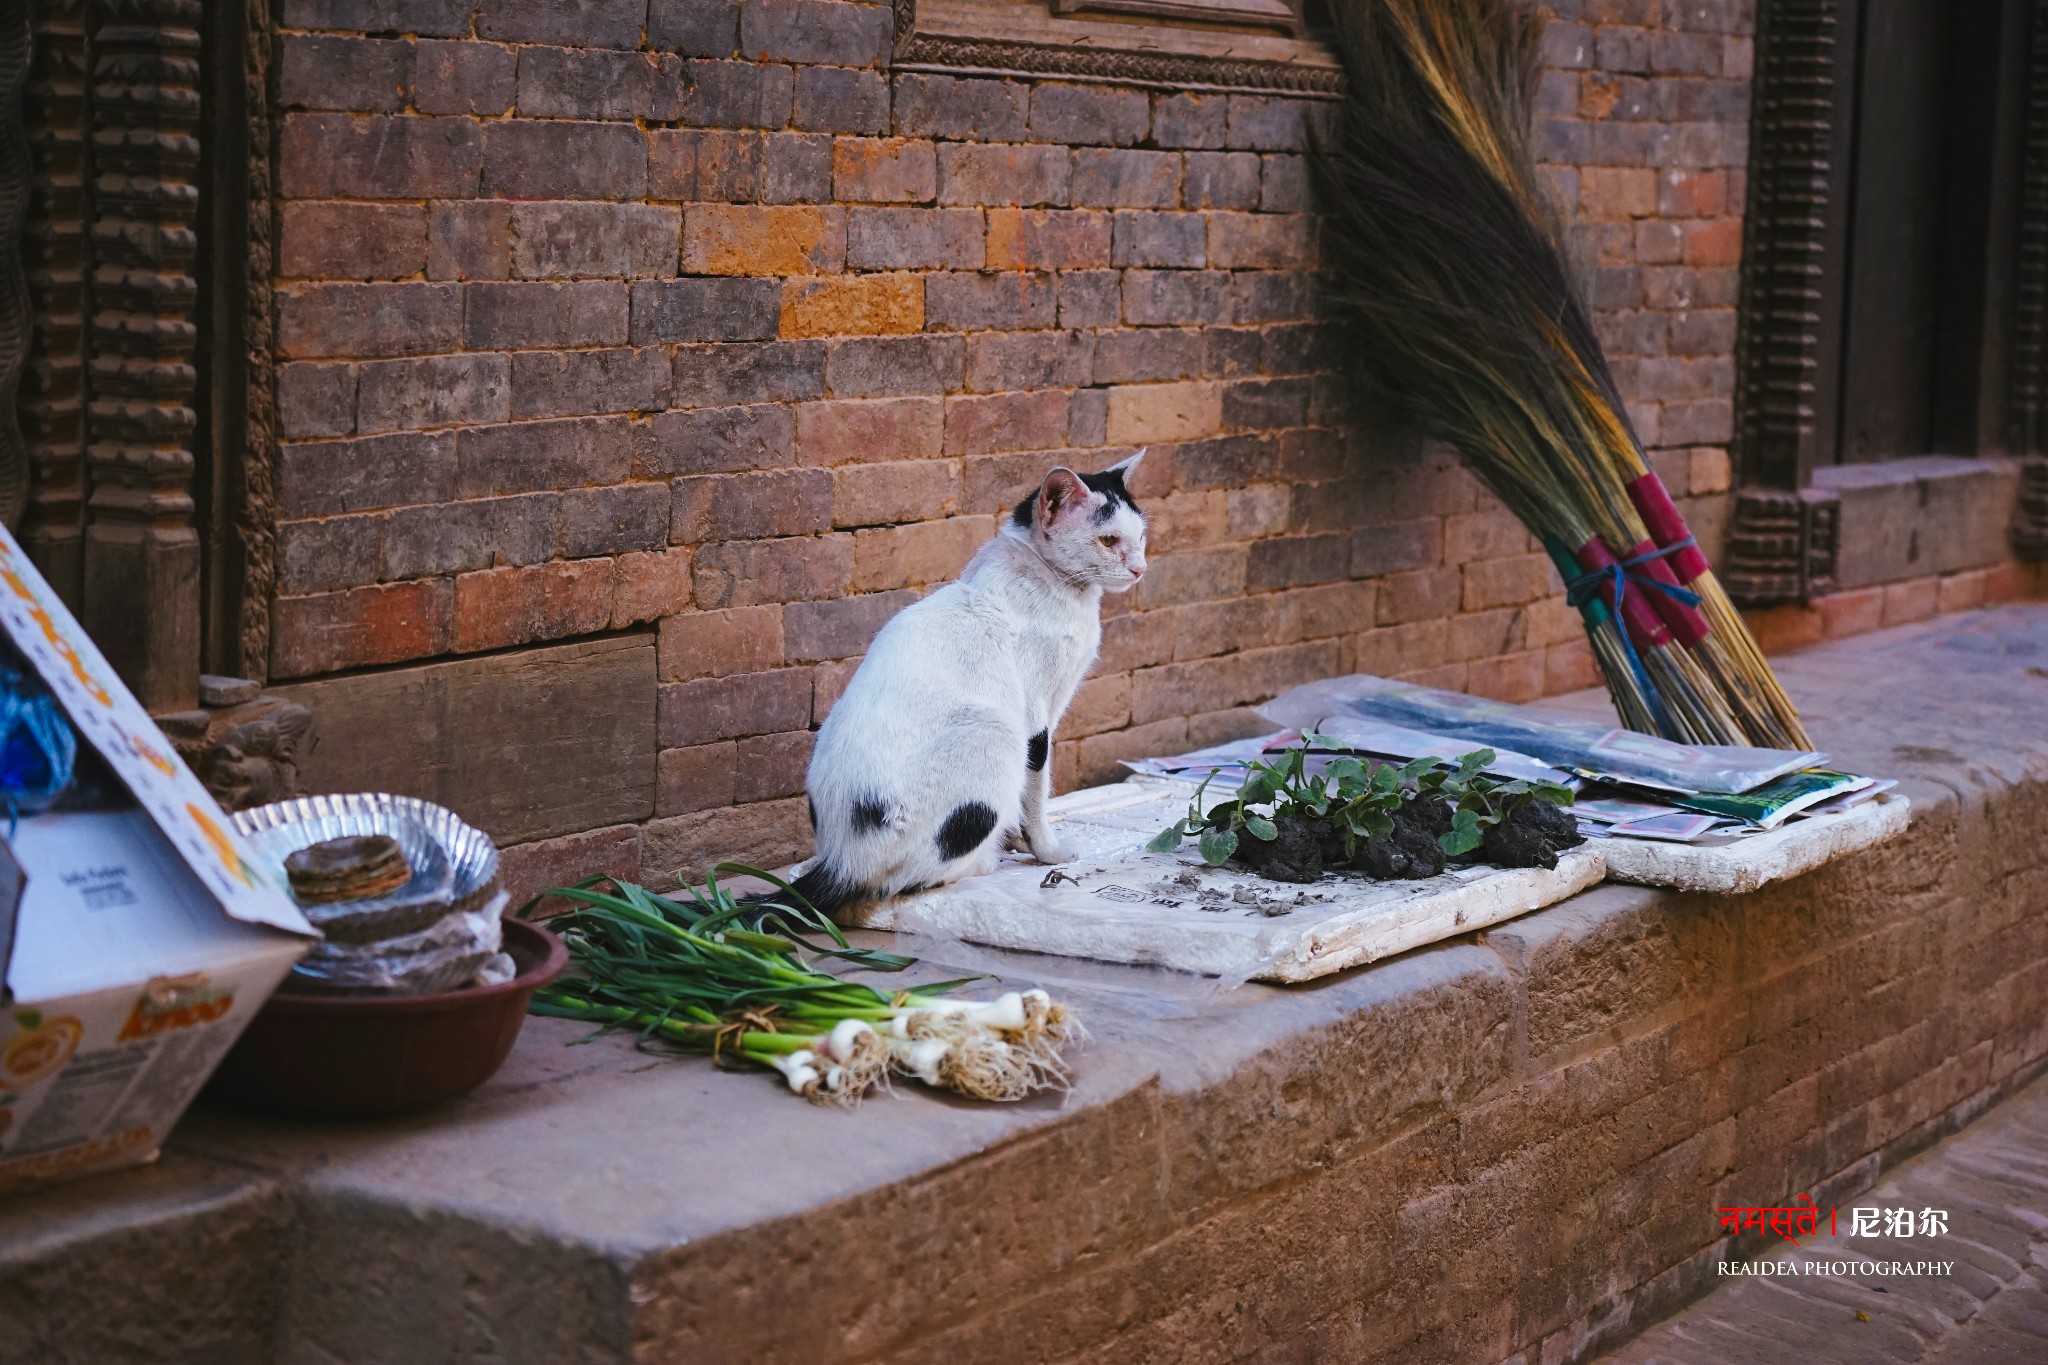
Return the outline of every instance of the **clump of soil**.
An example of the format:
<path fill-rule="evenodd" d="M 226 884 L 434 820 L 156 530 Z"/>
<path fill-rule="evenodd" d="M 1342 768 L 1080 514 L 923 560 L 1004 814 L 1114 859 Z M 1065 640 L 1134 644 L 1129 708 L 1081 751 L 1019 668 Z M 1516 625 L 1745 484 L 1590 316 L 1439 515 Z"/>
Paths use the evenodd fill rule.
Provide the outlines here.
<path fill-rule="evenodd" d="M 1246 833 L 1240 835 L 1234 859 L 1261 876 L 1274 881 L 1304 883 L 1316 881 L 1324 871 L 1325 861 L 1321 827 L 1315 822 L 1297 817 L 1283 815 L 1276 819 L 1277 835 L 1273 840 L 1259 840 Z"/>
<path fill-rule="evenodd" d="M 1499 824 L 1486 829 L 1481 847 L 1475 851 L 1478 860 L 1503 867 L 1537 867 L 1555 869 L 1558 851 L 1581 844 L 1584 840 L 1570 811 L 1541 800 L 1529 800 L 1514 810 Z"/>
<path fill-rule="evenodd" d="M 1446 803 L 1435 798 L 1405 801 L 1393 814 L 1393 829 L 1388 835 L 1360 843 L 1352 865 L 1376 880 L 1428 878 L 1442 873 L 1448 860 L 1436 836 L 1450 828 L 1450 810 Z"/>

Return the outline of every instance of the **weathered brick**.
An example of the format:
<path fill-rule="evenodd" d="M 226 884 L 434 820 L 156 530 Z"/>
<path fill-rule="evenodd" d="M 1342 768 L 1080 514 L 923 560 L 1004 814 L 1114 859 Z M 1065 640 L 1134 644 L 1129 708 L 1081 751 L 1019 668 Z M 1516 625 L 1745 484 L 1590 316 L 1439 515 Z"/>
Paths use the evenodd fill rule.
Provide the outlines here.
<path fill-rule="evenodd" d="M 1207 215 L 1209 264 L 1216 267 L 1239 269 L 1289 269 L 1309 267 L 1314 263 L 1314 219 L 1300 214 L 1241 214 L 1217 212 Z"/>
<path fill-rule="evenodd" d="M 965 516 L 894 527 L 861 530 L 854 533 L 854 562 L 851 586 L 856 592 L 875 592 L 940 583 L 954 578 L 977 549 L 995 532 L 994 518 L 987 516 Z"/>
<path fill-rule="evenodd" d="M 801 535 L 829 529 L 831 521 L 831 478 L 825 471 L 814 469 L 779 469 L 747 473 L 726 473 L 678 478 L 673 481 L 669 541 L 675 544 L 699 544 L 713 540 Z"/>
<path fill-rule="evenodd" d="M 925 268 L 930 269 L 980 269 L 984 261 L 984 220 L 981 211 L 973 209 L 879 209 L 855 208 L 848 210 L 846 264 L 853 269 Z"/>
<path fill-rule="evenodd" d="M 1103 143 L 1124 146 L 1144 140 L 1150 126 L 1150 100 L 1143 92 L 1102 85 L 1084 85 L 1047 82 L 1032 86 L 1028 131 L 1032 140 L 1065 144 Z"/>
<path fill-rule="evenodd" d="M 1115 266 L 1199 268 L 1207 264 L 1207 227 L 1201 215 L 1182 212 L 1148 212 L 1120 211 L 1114 216 L 1113 259 Z"/>
<path fill-rule="evenodd" d="M 1223 424 L 1226 430 L 1256 431 L 1299 426 L 1306 422 L 1310 387 L 1309 381 L 1302 379 L 1256 379 L 1236 382 L 1226 386 L 1223 395 Z"/>
<path fill-rule="evenodd" d="M 574 489 L 559 495 L 559 552 L 565 559 L 661 549 L 667 541 L 670 501 L 669 488 L 657 483 L 629 483 L 601 488 Z"/>
<path fill-rule="evenodd" d="M 995 208 L 987 212 L 986 265 L 991 270 L 1038 270 L 1103 266 L 1110 264 L 1110 216 L 1104 213 L 1073 210 Z"/>
<path fill-rule="evenodd" d="M 284 440 L 347 435 L 354 430 L 357 377 L 354 365 L 303 362 L 281 365 L 276 368 L 276 398 L 279 436 Z"/>
<path fill-rule="evenodd" d="M 270 674 L 278 678 L 301 677 L 348 668 L 400 662 L 446 651 L 449 643 L 452 598 L 447 581 L 417 581 L 413 583 L 367 586 L 336 593 L 276 599 L 272 609 Z"/>
<path fill-rule="evenodd" d="M 1554 570 L 1547 555 L 1536 553 L 1468 563 L 1463 566 L 1463 610 L 1482 611 L 1495 607 L 1517 606 L 1547 595 L 1553 591 Z"/>
<path fill-rule="evenodd" d="M 502 566 L 519 566 L 547 561 L 554 556 L 556 545 L 557 496 L 549 492 L 510 497 L 469 500 L 440 505 L 404 507 L 390 514 L 383 542 L 381 576 L 393 580 L 425 577 Z"/>
<path fill-rule="evenodd" d="M 657 885 L 694 884 L 717 861 L 737 861 L 764 868 L 778 867 L 809 856 L 812 846 L 803 797 L 770 800 L 647 823 L 643 832 L 643 876 Z"/>
<path fill-rule="evenodd" d="M 417 283 L 373 284 L 335 283 L 299 286 L 279 293 L 277 343 L 280 356 L 288 358 L 410 355 L 452 349 L 459 344 L 461 321 L 461 289 L 453 284 Z"/>
<path fill-rule="evenodd" d="M 1350 572 L 1353 577 L 1375 576 L 1434 566 L 1442 562 L 1442 521 L 1430 518 L 1359 529 L 1352 537 Z"/>
<path fill-rule="evenodd" d="M 1086 332 L 1058 331 L 1051 332 L 979 333 L 966 339 L 964 381 L 967 389 L 984 392 L 1039 388 L 1075 388 L 1092 383 L 1095 338 Z"/>
<path fill-rule="evenodd" d="M 1281 462 L 1278 441 L 1263 433 L 1194 441 L 1176 448 L 1173 468 L 1174 488 L 1185 491 L 1240 487 L 1277 476 Z M 1189 388 L 1214 391 L 1215 385 L 1167 386 L 1171 392 Z M 1220 393 L 1214 408 L 1220 422 Z M 1129 391 L 1141 395 L 1145 390 L 1141 387 Z"/>
<path fill-rule="evenodd" d="M 940 454 L 943 426 L 943 407 L 938 398 L 897 398 L 869 400 L 844 400 L 806 404 L 798 410 L 796 421 L 796 449 L 803 465 L 826 466 L 858 461 L 884 461 L 932 457 Z"/>
<path fill-rule="evenodd" d="M 1261 323 L 1299 320 L 1313 316 L 1315 295 L 1312 278 L 1306 271 L 1237 271 L 1231 275 L 1230 317 L 1238 323 Z"/>
<path fill-rule="evenodd" d="M 732 805 L 737 787 L 737 743 L 731 739 L 704 744 L 663 750 L 658 757 L 656 816 L 671 816 Z"/>
<path fill-rule="evenodd" d="M 1082 206 L 1103 207 L 1173 208 L 1180 202 L 1182 183 L 1182 158 L 1178 153 L 1081 147 L 1074 149 L 1070 174 L 1071 203 Z"/>
<path fill-rule="evenodd" d="M 1095 350 L 1095 382 L 1110 384 L 1181 379 L 1201 376 L 1205 367 L 1204 333 L 1197 329 L 1149 329 L 1098 332 Z"/>
<path fill-rule="evenodd" d="M 636 344 L 709 341 L 721 342 L 765 340 L 774 337 L 779 325 L 782 287 L 773 279 L 682 279 L 634 284 L 631 297 L 631 340 Z"/>
<path fill-rule="evenodd" d="M 513 119 L 490 122 L 484 126 L 483 188 L 486 194 L 528 199 L 638 199 L 646 193 L 647 154 L 645 136 L 635 127 L 603 122 Z"/>
<path fill-rule="evenodd" d="M 770 405 L 750 405 L 665 413 L 633 425 L 633 470 L 642 477 L 736 471 L 786 466 L 792 462 L 794 420 L 789 409 Z"/>
<path fill-rule="evenodd" d="M 788 661 L 802 663 L 849 658 L 863 653 L 883 625 L 903 608 L 919 599 L 916 591 L 902 590 L 862 594 L 836 600 L 793 603 L 782 610 Z"/>
<path fill-rule="evenodd" d="M 561 897 L 542 897 L 541 893 L 551 888 L 568 885 L 596 871 L 628 880 L 639 880 L 640 828 L 635 824 L 619 824 L 569 835 L 506 846 L 500 850 L 500 885 L 507 891 L 509 905 L 514 912 L 528 913 L 526 907 L 537 900 L 530 914 L 541 919 L 571 908 Z"/>
<path fill-rule="evenodd" d="M 497 115 L 509 112 L 517 96 L 517 58 L 512 47 L 464 39 L 460 41 L 420 40 L 415 56 L 414 103 L 420 113 L 434 115 L 452 114 Z"/>
<path fill-rule="evenodd" d="M 519 49 L 516 102 L 520 115 L 565 119 L 612 120 L 650 119 L 665 120 L 677 118 L 683 98 L 683 67 L 680 59 L 669 54 L 527 46 Z M 493 146 L 487 133 L 486 175 L 490 175 Z"/>
<path fill-rule="evenodd" d="M 688 92 L 685 101 L 685 123 L 691 126 L 779 128 L 788 122 L 792 106 L 792 74 L 789 66 L 718 60 L 689 60 L 685 66 Z"/>
<path fill-rule="evenodd" d="M 991 142 L 1021 140 L 1026 128 L 1029 85 L 1022 83 L 988 79 L 965 79 L 937 75 L 905 74 L 895 79 L 894 130 L 900 136 L 933 137 Z"/>
<path fill-rule="evenodd" d="M 380 513 L 304 521 L 284 521 L 277 527 L 277 592 L 289 595 L 328 591 L 377 582 L 379 573 L 384 516 Z"/>
<path fill-rule="evenodd" d="M 650 0 L 647 36 L 650 45 L 658 50 L 673 51 L 685 56 L 727 58 L 737 52 L 739 5 L 736 0 Z"/>
<path fill-rule="evenodd" d="M 939 202 L 947 205 L 974 204 L 1033 206 L 1066 204 L 1068 192 L 1069 154 L 1065 146 L 945 143 L 938 148 Z"/>
<path fill-rule="evenodd" d="M 1648 168 L 1584 167 L 1579 174 L 1579 206 L 1587 216 L 1597 219 L 1647 216 L 1656 210 L 1657 172 Z"/>
<path fill-rule="evenodd" d="M 758 60 L 851 67 L 880 65 L 884 61 L 892 34 L 892 13 L 886 5 L 842 3 L 838 0 L 750 0 L 741 8 L 740 47 L 743 56 Z"/>
<path fill-rule="evenodd" d="M 1221 387 L 1212 383 L 1186 382 L 1119 386 L 1109 391 L 1108 438 L 1113 444 L 1134 445 L 1155 441 L 1185 441 L 1215 434 L 1221 423 Z"/>
<path fill-rule="evenodd" d="M 1222 271 L 1160 271 L 1132 269 L 1124 271 L 1121 300 L 1122 316 L 1126 322 L 1139 325 L 1215 323 L 1228 320 L 1230 313 L 1230 275 Z"/>
<path fill-rule="evenodd" d="M 944 451 L 951 454 L 1059 448 L 1064 442 L 1068 427 L 1068 395 L 1055 389 L 1026 392 L 959 396 L 945 401 Z"/>
<path fill-rule="evenodd" d="M 1306 158 L 1296 155 L 1266 155 L 1261 158 L 1261 187 L 1259 205 L 1262 212 L 1295 214 L 1309 212 L 1313 207 L 1311 182 Z"/>
<path fill-rule="evenodd" d="M 503 420 L 509 413 L 509 363 L 506 355 L 485 353 L 370 362 L 360 368 L 358 388 L 358 431 L 369 433 Z"/>
<path fill-rule="evenodd" d="M 277 100 L 282 107 L 389 113 L 404 107 L 412 90 L 413 44 L 397 41 L 322 35 L 282 34 L 276 43 Z"/>
<path fill-rule="evenodd" d="M 762 202 L 772 204 L 825 203 L 831 202 L 831 138 L 821 134 L 771 133 L 763 139 Z"/>
<path fill-rule="evenodd" d="M 485 570 L 456 577 L 452 648 L 457 652 L 472 652 L 607 630 L 611 616 L 613 563 L 607 558 Z"/>
<path fill-rule="evenodd" d="M 483 350 L 618 345 L 628 341 L 628 286 L 617 281 L 584 281 L 571 283 L 515 282 L 470 284 L 465 291 L 464 343 L 467 348 Z"/>
<path fill-rule="evenodd" d="M 655 551 L 629 551 L 616 558 L 612 627 L 616 630 L 649 621 L 659 620 L 688 609 L 691 604 L 691 551 L 681 547 Z"/>
<path fill-rule="evenodd" d="M 820 133 L 882 133 L 888 129 L 888 88 L 886 80 L 877 72 L 829 66 L 809 66 L 796 69 L 791 121 L 797 128 Z"/>
<path fill-rule="evenodd" d="M 284 0 L 281 9 L 284 27 L 308 29 L 354 30 L 369 33 L 415 33 L 427 36 L 449 36 L 468 32 L 475 0 Z"/>
<path fill-rule="evenodd" d="M 915 337 L 853 338 L 834 344 L 826 361 L 825 378 L 834 397 L 849 398 L 944 394 L 962 387 L 967 342 L 958 336 L 928 335 Z"/>
<path fill-rule="evenodd" d="M 1171 552 L 1156 555 L 1139 589 L 1138 605 L 1148 610 L 1197 602 L 1240 598 L 1246 590 L 1247 548 L 1234 546 L 1208 550 Z"/>
<path fill-rule="evenodd" d="M 874 464 L 851 464 L 833 468 L 833 525 L 839 529 L 935 519 L 959 511 L 961 499 L 960 474 L 957 462 L 940 462 L 919 460 Z"/>
<path fill-rule="evenodd" d="M 638 44 L 647 13 L 647 0 L 479 0 L 476 21 L 478 36 L 509 41 L 630 49 Z"/>
<path fill-rule="evenodd" d="M 1121 319 L 1121 273 L 1114 270 L 1060 272 L 1057 285 L 1058 325 L 1064 328 L 1114 327 Z"/>
<path fill-rule="evenodd" d="M 931 200 L 936 194 L 937 180 L 936 146 L 929 140 L 841 137 L 834 142 L 832 161 L 833 197 L 849 202 L 914 203 Z"/>
<path fill-rule="evenodd" d="M 279 135 L 279 193 L 286 198 L 416 199 L 432 197 L 465 198 L 475 195 L 482 158 L 482 140 L 478 123 L 468 119 L 383 116 L 359 119 L 349 114 L 287 114 Z"/>
<path fill-rule="evenodd" d="M 921 276 L 900 272 L 797 279 L 785 281 L 779 332 L 785 338 L 918 333 L 924 323 L 924 290 Z"/>
<path fill-rule="evenodd" d="M 441 503 L 455 496 L 456 435 L 446 432 L 287 444 L 280 447 L 277 472 L 280 513 L 286 517 L 323 516 L 413 503 Z"/>
<path fill-rule="evenodd" d="M 506 278 L 511 272 L 513 206 L 509 203 L 488 201 L 471 203 L 437 203 L 430 208 L 427 277 L 438 280 Z"/>
<path fill-rule="evenodd" d="M 811 708 L 811 673 L 805 668 L 788 668 L 663 684 L 659 692 L 659 737 L 664 748 L 680 748 L 753 735 L 792 731 L 807 727 Z"/>
<path fill-rule="evenodd" d="M 1175 94 L 1155 96 L 1151 124 L 1153 142 L 1160 147 L 1183 148 L 1218 148 L 1225 145 L 1227 137 L 1228 100 L 1222 95 Z"/>
<path fill-rule="evenodd" d="M 611 348 L 595 350 L 518 352 L 512 356 L 512 417 L 545 417 L 656 410 L 666 408 L 672 361 L 666 352 L 658 349 Z"/>
<path fill-rule="evenodd" d="M 676 208 L 645 204 L 611 203 L 537 202 L 515 204 L 511 210 L 513 274 L 523 278 L 557 278 L 591 276 L 642 278 L 674 276 L 676 272 L 680 213 Z"/>
<path fill-rule="evenodd" d="M 780 733 L 747 737 L 738 741 L 737 776 L 735 799 L 743 804 L 803 794 L 813 737 L 810 731 L 801 729 Z"/>
<path fill-rule="evenodd" d="M 693 563 L 695 596 L 700 605 L 710 608 L 827 599 L 843 595 L 851 583 L 853 571 L 853 537 L 845 535 L 753 541 L 736 541 L 704 546 L 697 554 Z"/>
<path fill-rule="evenodd" d="M 753 130 L 703 129 L 651 129 L 648 133 L 648 193 L 655 198 L 691 201 L 752 202 L 761 196 L 763 170 L 763 137 Z"/>
<path fill-rule="evenodd" d="M 1348 536 L 1332 535 L 1272 538 L 1255 542 L 1250 546 L 1247 567 L 1247 587 L 1254 592 L 1310 584 L 1330 583 L 1347 576 L 1349 552 Z"/>
<path fill-rule="evenodd" d="M 1022 272 L 984 273 L 949 272 L 926 277 L 926 324 L 928 328 L 960 330 L 1045 328 L 1055 325 L 1057 310 L 1054 278 L 1051 274 Z"/>
<path fill-rule="evenodd" d="M 1231 148 L 1264 151 L 1298 151 L 1306 146 L 1306 101 L 1278 97 L 1233 95 L 1228 98 L 1227 143 Z"/>
<path fill-rule="evenodd" d="M 712 611 L 698 611 L 663 619 L 658 640 L 658 677 L 665 682 L 763 672 L 781 667 L 786 660 L 783 608 L 779 604 Z"/>
<path fill-rule="evenodd" d="M 835 207 L 789 206 L 747 206 L 704 203 L 690 205 L 683 218 L 682 268 L 693 274 L 732 275 L 810 274 L 842 270 L 846 253 L 845 211 Z"/>
<path fill-rule="evenodd" d="M 820 396 L 824 390 L 825 343 L 814 341 L 683 345 L 676 349 L 672 401 L 678 407 L 709 407 L 803 400 Z"/>
<path fill-rule="evenodd" d="M 463 429 L 457 436 L 457 493 L 464 497 L 609 484 L 626 479 L 631 448 L 624 418 L 582 418 Z"/>

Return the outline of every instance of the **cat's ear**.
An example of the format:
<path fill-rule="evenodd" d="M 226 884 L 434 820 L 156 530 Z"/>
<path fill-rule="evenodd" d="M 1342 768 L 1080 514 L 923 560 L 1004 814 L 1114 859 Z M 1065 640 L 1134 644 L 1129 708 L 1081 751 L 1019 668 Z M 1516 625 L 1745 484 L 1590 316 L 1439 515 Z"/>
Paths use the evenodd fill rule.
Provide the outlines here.
<path fill-rule="evenodd" d="M 1057 467 L 1048 474 L 1041 487 L 1039 497 L 1040 506 L 1044 509 L 1046 525 L 1050 525 L 1067 508 L 1084 504 L 1091 494 L 1076 472 L 1064 467 Z"/>
<path fill-rule="evenodd" d="M 1146 454 L 1148 447 L 1141 447 L 1135 453 L 1104 471 L 1106 473 L 1117 473 L 1125 477 L 1127 483 L 1130 476 L 1134 473 Z"/>

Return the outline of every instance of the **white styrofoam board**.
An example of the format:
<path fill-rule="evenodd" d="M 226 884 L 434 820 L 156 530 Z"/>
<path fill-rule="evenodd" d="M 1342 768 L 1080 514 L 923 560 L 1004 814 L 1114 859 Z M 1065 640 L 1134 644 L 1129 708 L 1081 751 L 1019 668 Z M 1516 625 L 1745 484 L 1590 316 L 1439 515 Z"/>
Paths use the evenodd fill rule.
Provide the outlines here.
<path fill-rule="evenodd" d="M 1185 811 L 1193 783 L 1131 781 L 1059 797 L 1050 807 L 1059 836 L 1078 856 L 1056 870 L 1081 882 L 1042 886 L 1049 867 L 1010 853 L 992 874 L 868 907 L 853 916 L 859 926 L 951 936 L 990 946 L 1163 967 L 1236 979 L 1307 980 L 1482 928 L 1555 903 L 1602 880 L 1605 861 L 1592 843 L 1563 853 L 1555 870 L 1461 867 L 1424 881 L 1375 882 L 1354 874 L 1328 876 L 1310 887 L 1268 882 L 1238 868 L 1207 868 L 1188 842 L 1173 856 L 1145 852 L 1144 843 Z M 1289 908 L 1279 916 L 1229 898 L 1237 887 Z"/>
<path fill-rule="evenodd" d="M 1837 814 L 1791 819 L 1777 829 L 1715 842 L 1689 844 L 1626 838 L 1598 838 L 1591 841 L 1604 852 L 1609 876 L 1617 881 L 1717 894 L 1739 894 L 1801 874 L 1847 854 L 1883 843 L 1907 829 L 1911 801 L 1895 789 Z"/>

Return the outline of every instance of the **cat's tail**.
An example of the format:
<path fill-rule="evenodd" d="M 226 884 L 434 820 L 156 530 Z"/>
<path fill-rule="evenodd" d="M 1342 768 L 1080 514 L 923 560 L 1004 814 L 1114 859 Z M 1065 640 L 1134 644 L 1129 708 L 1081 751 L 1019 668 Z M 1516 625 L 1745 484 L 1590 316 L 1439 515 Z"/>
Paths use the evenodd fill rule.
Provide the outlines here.
<path fill-rule="evenodd" d="M 814 909 L 828 916 L 867 897 L 868 892 L 838 873 L 821 857 L 809 868 L 790 882 L 790 888 Z M 779 889 L 741 896 L 737 902 L 744 907 L 780 902 L 786 894 Z"/>

